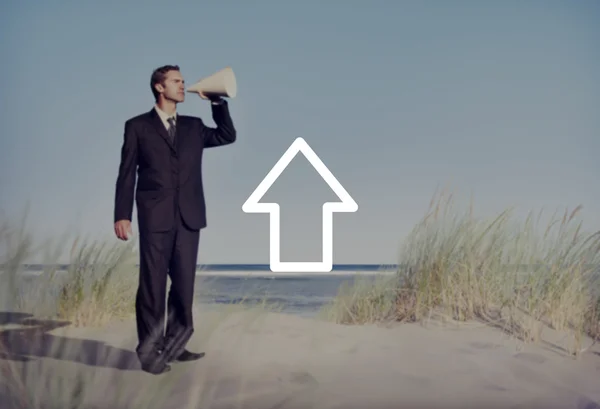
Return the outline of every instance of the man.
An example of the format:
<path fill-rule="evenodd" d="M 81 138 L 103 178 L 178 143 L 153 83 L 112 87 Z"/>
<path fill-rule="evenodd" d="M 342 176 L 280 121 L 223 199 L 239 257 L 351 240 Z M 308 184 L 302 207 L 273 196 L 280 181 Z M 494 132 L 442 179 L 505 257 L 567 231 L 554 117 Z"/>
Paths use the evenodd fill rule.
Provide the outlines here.
<path fill-rule="evenodd" d="M 131 231 L 132 212 L 137 172 L 137 187 L 135 193 L 139 232 L 140 262 L 139 284 L 136 299 L 136 317 L 139 342 L 136 351 L 144 371 L 158 375 L 170 370 L 169 362 L 197 360 L 205 353 L 192 353 L 184 348 L 193 333 L 192 309 L 200 231 L 207 226 L 202 177 L 202 157 L 205 148 L 227 145 L 236 141 L 236 131 L 229 112 L 227 101 L 200 93 L 200 98 L 211 100 L 213 117 L 217 128 L 207 127 L 199 117 L 177 115 L 176 105 L 185 101 L 185 83 L 177 65 L 166 65 L 155 70 L 151 77 L 151 87 L 156 103 L 151 110 L 126 121 L 115 195 L 114 228 L 116 236 L 122 240 L 127 240 Z M 172 280 L 167 303 L 168 315 L 164 331 L 167 273 Z"/>

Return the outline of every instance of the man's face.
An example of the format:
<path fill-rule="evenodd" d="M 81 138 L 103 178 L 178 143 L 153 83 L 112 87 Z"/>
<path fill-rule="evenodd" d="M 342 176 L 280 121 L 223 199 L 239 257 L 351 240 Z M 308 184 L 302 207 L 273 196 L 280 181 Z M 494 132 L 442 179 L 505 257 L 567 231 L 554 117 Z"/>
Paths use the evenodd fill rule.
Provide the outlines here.
<path fill-rule="evenodd" d="M 163 96 L 166 100 L 170 100 L 177 103 L 184 102 L 185 98 L 185 82 L 180 72 L 172 70 L 174 71 L 170 71 L 166 74 L 166 78 L 161 88 L 158 90 L 163 92 Z"/>

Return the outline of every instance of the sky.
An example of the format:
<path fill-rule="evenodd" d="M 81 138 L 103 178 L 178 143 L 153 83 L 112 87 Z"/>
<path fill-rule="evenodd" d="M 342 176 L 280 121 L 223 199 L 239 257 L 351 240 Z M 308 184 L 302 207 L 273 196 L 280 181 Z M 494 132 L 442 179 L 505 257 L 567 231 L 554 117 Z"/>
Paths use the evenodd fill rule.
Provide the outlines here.
<path fill-rule="evenodd" d="M 237 77 L 238 95 L 228 101 L 239 139 L 235 144 L 205 151 L 203 169 L 209 226 L 201 232 L 198 263 L 269 263 L 269 215 L 244 213 L 241 206 L 297 136 L 304 138 L 360 207 L 356 213 L 334 214 L 334 263 L 397 263 L 399 246 L 424 215 L 437 188 L 449 186 L 463 206 L 473 197 L 476 214 L 487 218 L 515 205 L 518 218 L 530 211 L 563 211 L 583 204 L 581 219 L 588 230 L 600 229 L 600 194 L 598 188 L 600 140 L 600 3 L 593 1 L 515 1 L 492 2 L 312 1 L 295 2 L 112 2 L 3 2 L 0 12 L 2 105 L 0 120 L 0 213 L 12 222 L 18 222 L 29 203 L 28 225 L 37 238 L 57 237 L 64 233 L 116 241 L 113 231 L 114 192 L 125 120 L 151 109 L 154 103 L 149 84 L 152 69 L 165 64 L 179 64 L 188 85 L 229 65 Z M 321 261 L 321 205 L 337 198 L 302 156 L 296 158 L 263 198 L 281 205 L 281 261 Z M 197 116 L 213 127 L 209 103 L 189 93 L 177 112 Z"/>

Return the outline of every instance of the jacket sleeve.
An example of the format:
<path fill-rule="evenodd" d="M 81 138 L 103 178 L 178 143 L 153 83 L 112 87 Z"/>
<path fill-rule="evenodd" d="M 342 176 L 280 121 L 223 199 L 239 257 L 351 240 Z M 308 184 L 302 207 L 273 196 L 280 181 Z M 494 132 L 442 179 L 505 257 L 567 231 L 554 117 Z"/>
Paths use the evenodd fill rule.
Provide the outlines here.
<path fill-rule="evenodd" d="M 200 118 L 200 130 L 201 134 L 204 139 L 204 146 L 207 148 L 222 146 L 230 144 L 236 141 L 236 130 L 230 114 L 228 104 L 226 100 L 222 100 L 219 104 L 212 104 L 212 116 L 217 128 L 207 127 Z"/>
<path fill-rule="evenodd" d="M 121 151 L 121 157 L 116 184 L 116 188 L 114 208 L 114 222 L 121 220 L 132 220 L 134 194 L 138 161 L 138 145 L 137 136 L 133 125 L 131 121 L 126 121 L 124 129 L 124 136 Z"/>

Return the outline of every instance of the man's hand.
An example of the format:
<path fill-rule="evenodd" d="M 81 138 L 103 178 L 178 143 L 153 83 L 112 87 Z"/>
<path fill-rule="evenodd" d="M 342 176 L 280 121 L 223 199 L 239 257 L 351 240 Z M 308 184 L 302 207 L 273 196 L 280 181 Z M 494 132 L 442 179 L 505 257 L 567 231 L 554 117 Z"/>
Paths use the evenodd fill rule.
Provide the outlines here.
<path fill-rule="evenodd" d="M 131 222 L 128 220 L 120 220 L 115 223 L 114 228 L 116 236 L 121 240 L 122 240 L 126 241 L 132 233 Z"/>
<path fill-rule="evenodd" d="M 223 100 L 222 99 L 220 96 L 212 95 L 211 94 L 207 95 L 199 91 L 198 90 L 198 94 L 202 99 L 207 100 L 209 100 L 213 103 L 219 103 Z"/>

